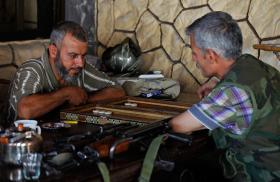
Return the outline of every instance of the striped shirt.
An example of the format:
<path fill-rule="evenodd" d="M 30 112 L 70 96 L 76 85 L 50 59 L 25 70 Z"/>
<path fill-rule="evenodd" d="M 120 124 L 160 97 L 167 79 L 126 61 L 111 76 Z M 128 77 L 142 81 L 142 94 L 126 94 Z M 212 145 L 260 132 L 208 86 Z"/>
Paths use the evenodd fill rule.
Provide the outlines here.
<path fill-rule="evenodd" d="M 23 63 L 18 69 L 14 77 L 10 87 L 9 110 L 8 117 L 9 121 L 15 120 L 17 115 L 17 103 L 22 97 L 37 93 L 46 93 L 54 91 L 61 87 L 59 83 L 56 79 L 54 74 L 51 68 L 48 57 L 48 51 L 45 51 L 41 58 L 37 59 L 31 59 Z M 104 73 L 99 71 L 93 66 L 85 62 L 85 66 L 77 81 L 75 85 L 84 88 L 87 92 L 96 91 L 107 87 L 116 85 L 116 82 L 111 79 Z"/>
<path fill-rule="evenodd" d="M 226 130 L 234 134 L 241 135 L 244 131 L 244 130 L 248 128 L 252 119 L 253 110 L 251 101 L 248 95 L 244 90 L 234 86 L 230 85 L 228 86 L 222 87 L 218 89 L 214 89 L 208 96 L 203 99 L 198 103 L 192 106 L 188 111 L 191 114 L 203 124 L 208 129 L 212 130 L 218 127 L 221 127 Z"/>

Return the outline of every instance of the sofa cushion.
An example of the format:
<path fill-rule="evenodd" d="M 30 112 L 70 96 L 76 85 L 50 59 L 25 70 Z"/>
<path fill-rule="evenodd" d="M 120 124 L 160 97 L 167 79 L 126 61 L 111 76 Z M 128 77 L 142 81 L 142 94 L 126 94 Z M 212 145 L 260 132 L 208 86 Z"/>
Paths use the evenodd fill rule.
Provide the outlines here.
<path fill-rule="evenodd" d="M 40 58 L 47 47 L 49 43 L 49 39 L 37 39 L 35 40 L 18 41 L 4 42 L 0 42 L 0 79 L 4 79 L 11 80 L 18 67 L 24 62 L 31 58 Z"/>

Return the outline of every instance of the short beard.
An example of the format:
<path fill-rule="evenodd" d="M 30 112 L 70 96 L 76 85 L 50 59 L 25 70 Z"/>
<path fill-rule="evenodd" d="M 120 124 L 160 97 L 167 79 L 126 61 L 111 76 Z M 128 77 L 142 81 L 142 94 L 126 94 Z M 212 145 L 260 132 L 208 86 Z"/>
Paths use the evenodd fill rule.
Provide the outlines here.
<path fill-rule="evenodd" d="M 79 77 L 81 74 L 81 70 L 77 75 L 73 76 L 69 76 L 69 71 L 67 71 L 63 65 L 62 65 L 60 57 L 60 51 L 58 51 L 55 59 L 55 65 L 58 71 L 59 76 L 64 80 L 66 86 L 67 85 L 76 85 Z"/>

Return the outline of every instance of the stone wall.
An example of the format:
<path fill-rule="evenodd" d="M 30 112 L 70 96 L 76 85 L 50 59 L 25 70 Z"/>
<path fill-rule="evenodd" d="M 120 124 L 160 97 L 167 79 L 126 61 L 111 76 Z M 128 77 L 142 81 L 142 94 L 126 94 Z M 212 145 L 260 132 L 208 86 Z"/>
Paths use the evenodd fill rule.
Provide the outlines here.
<path fill-rule="evenodd" d="M 161 70 L 166 77 L 170 77 L 181 82 L 183 92 L 192 92 L 196 91 L 197 87 L 206 80 L 197 68 L 191 58 L 191 51 L 188 38 L 184 34 L 185 27 L 199 17 L 210 11 L 225 11 L 231 14 L 238 22 L 242 30 L 244 38 L 244 43 L 243 52 L 252 54 L 264 61 L 280 70 L 280 62 L 272 52 L 263 51 L 257 50 L 252 47 L 253 44 L 263 43 L 280 44 L 280 13 L 278 12 L 280 8 L 280 0 L 235 0 L 233 1 L 225 0 L 128 0 L 96 0 L 95 8 L 96 26 L 97 53 L 100 58 L 106 48 L 113 46 L 119 43 L 127 37 L 129 37 L 141 47 L 141 58 L 143 62 L 141 69 L 144 73 L 150 70 Z M 10 80 L 17 67 L 25 60 L 32 57 L 39 57 L 48 44 L 48 40 L 31 40 L 33 41 L 8 42 L 0 43 L 0 79 L 6 79 Z"/>
<path fill-rule="evenodd" d="M 272 52 L 259 51 L 253 48 L 253 44 L 264 43 L 276 43 L 280 44 L 280 0 L 236 0 L 232 1 L 228 0 L 96 0 L 95 12 L 97 17 L 96 21 L 97 33 L 96 37 L 98 45 L 98 56 L 101 56 L 105 49 L 119 43 L 127 37 L 129 37 L 140 46 L 142 52 L 141 57 L 143 64 L 141 68 L 143 72 L 150 70 L 159 70 L 163 71 L 164 75 L 180 81 L 183 91 L 188 92 L 194 92 L 200 84 L 207 80 L 201 74 L 191 59 L 191 52 L 188 40 L 184 33 L 185 27 L 187 26 L 197 18 L 211 11 L 224 11 L 230 13 L 238 22 L 241 28 L 244 38 L 244 43 L 243 52 L 252 54 L 280 70 L 280 62 Z"/>

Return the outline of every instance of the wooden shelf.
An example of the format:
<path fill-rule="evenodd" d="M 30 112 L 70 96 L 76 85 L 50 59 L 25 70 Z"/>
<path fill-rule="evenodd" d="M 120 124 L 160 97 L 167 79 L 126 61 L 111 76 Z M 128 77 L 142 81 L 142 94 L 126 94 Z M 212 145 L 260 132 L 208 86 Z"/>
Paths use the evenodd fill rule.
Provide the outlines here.
<path fill-rule="evenodd" d="M 266 51 L 280 52 L 280 44 L 255 44 L 254 43 L 253 48 Z"/>
<path fill-rule="evenodd" d="M 255 44 L 254 43 L 253 48 L 260 50 L 267 51 L 272 51 L 280 62 L 280 52 L 279 54 L 280 50 L 280 44 Z"/>

